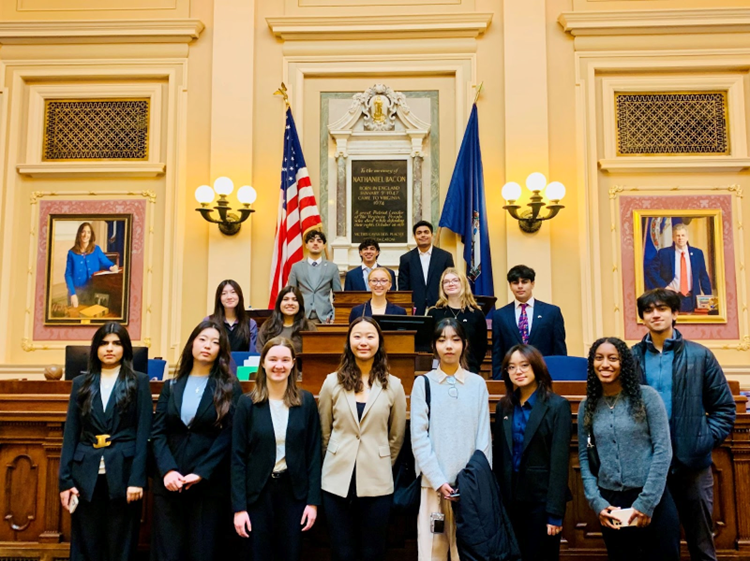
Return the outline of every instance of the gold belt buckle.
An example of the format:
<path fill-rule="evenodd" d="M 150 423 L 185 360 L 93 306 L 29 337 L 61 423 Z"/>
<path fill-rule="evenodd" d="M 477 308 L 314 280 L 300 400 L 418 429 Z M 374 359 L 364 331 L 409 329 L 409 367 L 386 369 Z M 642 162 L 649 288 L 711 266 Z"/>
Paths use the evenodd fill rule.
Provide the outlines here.
<path fill-rule="evenodd" d="M 109 441 L 110 435 L 108 434 L 100 434 L 96 436 L 97 442 L 93 443 L 93 448 L 98 449 L 110 446 L 111 442 Z"/>

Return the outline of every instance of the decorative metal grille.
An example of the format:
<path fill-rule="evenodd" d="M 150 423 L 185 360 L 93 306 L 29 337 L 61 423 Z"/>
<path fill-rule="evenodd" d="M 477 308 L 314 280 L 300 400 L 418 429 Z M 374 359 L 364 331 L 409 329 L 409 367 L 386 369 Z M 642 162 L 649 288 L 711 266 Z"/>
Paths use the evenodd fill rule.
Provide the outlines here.
<path fill-rule="evenodd" d="M 677 92 L 673 93 L 615 93 L 617 141 L 617 154 L 625 156 L 632 155 L 728 155 L 729 151 L 727 92 Z"/>
<path fill-rule="evenodd" d="M 148 131 L 150 103 L 149 99 L 121 99 L 119 100 L 47 100 L 45 110 L 43 160 L 145 160 L 148 156 Z"/>

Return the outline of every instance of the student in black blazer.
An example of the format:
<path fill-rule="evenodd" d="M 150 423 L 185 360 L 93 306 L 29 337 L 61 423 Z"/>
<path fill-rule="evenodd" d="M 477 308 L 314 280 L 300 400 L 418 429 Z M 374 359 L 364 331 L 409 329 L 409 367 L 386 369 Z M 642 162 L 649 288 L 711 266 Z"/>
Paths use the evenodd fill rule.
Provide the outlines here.
<path fill-rule="evenodd" d="M 134 558 L 137 546 L 143 490 L 146 485 L 146 461 L 153 406 L 148 377 L 144 373 L 135 372 L 132 367 L 133 351 L 128 331 L 118 323 L 108 322 L 98 329 L 92 340 L 88 371 L 74 379 L 66 418 L 59 473 L 59 487 L 62 506 L 72 513 L 70 561 L 126 561 Z"/>
<path fill-rule="evenodd" d="M 368 275 L 368 282 L 371 288 L 372 298 L 364 303 L 354 307 L 351 311 L 349 317 L 349 324 L 358 317 L 369 317 L 386 314 L 391 315 L 406 315 L 406 311 L 401 307 L 387 301 L 387 293 L 391 286 L 391 278 L 386 268 L 372 269 Z"/>
<path fill-rule="evenodd" d="M 503 377 L 501 365 L 509 349 L 518 344 L 526 344 L 534 346 L 543 356 L 567 355 L 564 320 L 559 307 L 536 300 L 532 295 L 535 279 L 535 271 L 524 265 L 517 265 L 509 270 L 507 277 L 511 290 L 515 297 L 514 301 L 494 312 L 492 325 L 493 337 L 493 379 L 499 380 Z"/>
<path fill-rule="evenodd" d="M 362 260 L 362 264 L 346 273 L 345 278 L 344 291 L 369 291 L 370 289 L 366 280 L 366 276 L 370 270 L 380 267 L 377 262 L 380 252 L 380 247 L 376 239 L 369 238 L 362 241 L 359 246 L 359 254 Z M 392 286 L 396 286 L 396 277 L 393 270 L 386 268 L 384 269 L 390 274 Z"/>
<path fill-rule="evenodd" d="M 317 508 L 321 501 L 321 434 L 316 402 L 312 394 L 297 388 L 296 356 L 292 342 L 282 337 L 276 337 L 267 342 L 262 351 L 254 391 L 240 398 L 233 424 L 231 481 L 235 531 L 243 538 L 249 538 L 243 559 L 258 561 L 296 561 L 300 559 L 302 532 L 309 530 L 317 519 Z"/>
<path fill-rule="evenodd" d="M 175 378 L 164 383 L 156 408 L 152 436 L 152 445 L 157 469 L 153 479 L 154 507 L 151 556 L 155 561 L 210 561 L 224 557 L 231 534 L 229 468 L 232 422 L 235 406 L 242 392 L 239 383 L 229 370 L 230 348 L 225 330 L 214 321 L 203 321 L 193 330 L 182 353 Z"/>
<path fill-rule="evenodd" d="M 524 561 L 549 561 L 559 559 L 560 541 L 566 502 L 572 498 L 568 486 L 568 470 L 572 420 L 570 404 L 566 399 L 552 392 L 552 381 L 541 354 L 534 347 L 521 344 L 511 348 L 504 358 L 502 365 L 506 394 L 497 405 L 494 432 L 494 470 L 501 487 L 503 500 L 509 513 Z"/>
<path fill-rule="evenodd" d="M 433 225 L 426 221 L 419 221 L 413 227 L 413 234 L 418 247 L 401 256 L 399 266 L 398 289 L 404 291 L 411 290 L 412 294 L 416 315 L 423 315 L 428 307 L 434 306 L 439 297 L 439 286 L 441 276 L 444 270 L 450 267 L 454 267 L 454 262 L 451 254 L 432 245 L 433 237 Z M 423 267 L 423 263 L 427 268 L 426 281 Z"/>

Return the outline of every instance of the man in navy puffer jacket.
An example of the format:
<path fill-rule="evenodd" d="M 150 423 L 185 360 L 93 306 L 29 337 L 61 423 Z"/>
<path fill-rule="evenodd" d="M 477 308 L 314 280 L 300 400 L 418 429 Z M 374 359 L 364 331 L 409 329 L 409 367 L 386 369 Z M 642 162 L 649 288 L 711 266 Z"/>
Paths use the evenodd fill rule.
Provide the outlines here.
<path fill-rule="evenodd" d="M 692 561 L 716 560 L 712 521 L 713 501 L 712 450 L 720 445 L 731 432 L 736 414 L 736 406 L 723 371 L 712 352 L 698 343 L 684 339 L 674 326 L 680 307 L 680 297 L 673 291 L 659 288 L 647 292 L 637 299 L 638 312 L 650 332 L 632 350 L 641 374 L 642 383 L 650 385 L 660 393 L 669 414 L 673 456 L 668 482 L 668 486 L 677 506 Z"/>

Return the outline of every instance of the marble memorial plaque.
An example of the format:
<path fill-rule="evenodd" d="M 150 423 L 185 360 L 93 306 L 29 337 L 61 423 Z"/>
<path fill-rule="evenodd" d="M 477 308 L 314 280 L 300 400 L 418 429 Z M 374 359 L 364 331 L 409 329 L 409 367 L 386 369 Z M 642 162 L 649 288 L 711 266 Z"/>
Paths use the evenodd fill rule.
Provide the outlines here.
<path fill-rule="evenodd" d="M 367 238 L 373 238 L 380 243 L 404 243 L 408 240 L 407 225 L 407 210 L 408 194 L 407 183 L 408 169 L 406 160 L 352 160 L 351 165 L 351 200 L 352 208 L 351 221 L 352 243 L 359 243 Z"/>

